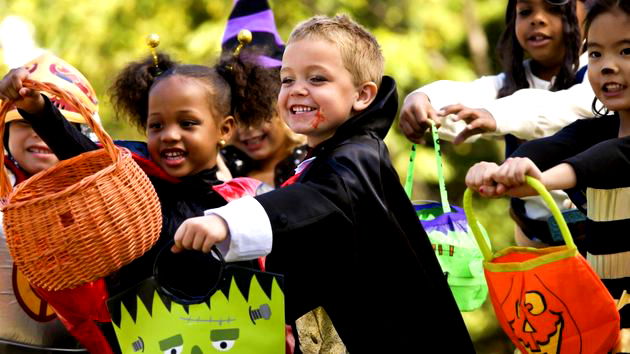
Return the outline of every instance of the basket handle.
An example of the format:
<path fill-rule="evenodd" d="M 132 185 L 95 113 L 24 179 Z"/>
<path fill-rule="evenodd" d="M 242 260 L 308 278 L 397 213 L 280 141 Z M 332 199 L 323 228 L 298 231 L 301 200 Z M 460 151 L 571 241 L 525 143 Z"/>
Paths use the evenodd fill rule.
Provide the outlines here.
<path fill-rule="evenodd" d="M 118 152 L 111 138 L 99 124 L 95 122 L 90 111 L 77 99 L 73 95 L 51 83 L 43 83 L 32 80 L 24 80 L 23 86 L 34 90 L 46 92 L 52 95 L 59 97 L 65 101 L 82 115 L 88 125 L 94 132 L 97 136 L 103 147 L 114 163 L 118 162 Z M 2 171 L 0 174 L 0 198 L 7 198 L 12 191 L 12 187 L 4 164 L 2 164 Z M 2 101 L 0 108 L 0 136 L 3 136 L 5 128 L 5 117 L 8 112 L 13 106 L 13 101 Z M 0 143 L 0 156 L 4 156 L 4 145 Z"/>
<path fill-rule="evenodd" d="M 443 170 L 442 156 L 440 148 L 440 139 L 434 122 L 430 120 L 431 124 L 431 130 L 437 169 L 438 180 L 439 184 L 440 194 L 443 211 L 445 213 L 451 212 L 451 208 L 449 202 Z M 416 150 L 416 144 L 414 143 L 411 147 L 408 169 L 407 170 L 407 175 L 404 188 L 410 200 L 411 199 L 413 187 Z"/>
<path fill-rule="evenodd" d="M 215 244 L 211 249 L 211 253 L 214 253 L 215 256 L 220 265 L 216 283 L 212 287 L 206 294 L 198 296 L 188 294 L 183 291 L 174 288 L 168 287 L 160 283 L 159 276 L 160 275 L 159 268 L 159 262 L 165 253 L 171 252 L 171 248 L 175 243 L 173 239 L 160 250 L 154 261 L 153 268 L 153 275 L 156 280 L 160 290 L 170 297 L 178 299 L 178 302 L 188 304 L 192 304 L 202 302 L 209 298 L 212 294 L 216 292 L 223 277 L 223 273 L 226 267 L 226 263 L 222 254 Z M 208 258 L 212 258 L 212 254 L 208 254 Z"/>
<path fill-rule="evenodd" d="M 567 247 L 571 249 L 576 249 L 576 247 L 565 220 L 552 197 L 541 182 L 534 178 L 526 175 L 526 183 L 537 191 L 537 192 L 545 202 L 547 206 L 550 210 L 559 227 L 561 233 Z M 473 210 L 472 203 L 472 195 L 473 191 L 469 188 L 467 188 L 464 194 L 464 210 L 473 234 L 479 246 L 485 260 L 489 262 L 493 259 L 492 254 L 491 247 L 483 237 Z"/>

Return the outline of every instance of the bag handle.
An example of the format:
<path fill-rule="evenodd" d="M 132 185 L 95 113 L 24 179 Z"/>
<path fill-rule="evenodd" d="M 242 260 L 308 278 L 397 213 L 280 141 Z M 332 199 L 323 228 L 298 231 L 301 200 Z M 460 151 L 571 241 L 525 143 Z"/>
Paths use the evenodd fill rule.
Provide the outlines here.
<path fill-rule="evenodd" d="M 114 163 L 118 162 L 119 156 L 118 151 L 111 138 L 99 124 L 95 122 L 90 111 L 76 98 L 65 90 L 51 83 L 43 83 L 32 80 L 24 80 L 23 86 L 34 90 L 46 92 L 52 95 L 56 96 L 69 103 L 69 105 L 80 113 L 84 118 L 89 126 L 97 136 L 103 147 Z M 2 170 L 0 174 L 0 198 L 6 199 L 13 189 L 4 164 L 2 164 Z M 13 106 L 13 101 L 2 101 L 0 108 L 0 136 L 3 136 L 5 128 L 5 117 L 8 112 Z M 0 144 L 0 156 L 4 156 L 4 144 Z"/>
<path fill-rule="evenodd" d="M 526 176 L 526 183 L 537 191 L 550 210 L 559 227 L 561 233 L 566 245 L 570 249 L 576 249 L 576 247 L 565 220 L 549 192 L 546 189 L 543 184 L 533 177 Z M 472 195 L 473 191 L 469 188 L 467 188 L 464 194 L 464 210 L 473 234 L 479 246 L 485 260 L 489 262 L 494 258 L 491 250 L 491 245 L 487 243 L 482 234 L 472 207 Z"/>
<path fill-rule="evenodd" d="M 153 275 L 156 280 L 159 287 L 165 294 L 172 298 L 177 298 L 181 303 L 192 304 L 204 301 L 214 293 L 215 293 L 221 281 L 226 265 L 226 263 L 222 254 L 215 245 L 211 249 L 220 265 L 216 283 L 212 287 L 206 294 L 197 296 L 188 294 L 180 290 L 162 285 L 159 279 L 159 271 L 158 266 L 160 258 L 164 255 L 165 252 L 171 252 L 170 249 L 174 244 L 174 240 L 171 240 L 161 249 L 155 259 L 153 266 Z M 208 257 L 213 258 L 212 254 L 208 254 Z"/>
<path fill-rule="evenodd" d="M 443 171 L 443 167 L 439 136 L 437 130 L 433 121 L 431 121 L 431 131 L 437 168 L 438 180 L 443 211 L 445 213 L 451 212 L 451 208 L 448 199 L 445 180 Z M 409 163 L 407 171 L 407 175 L 404 189 L 411 200 L 414 180 L 414 172 L 416 152 L 416 144 L 414 143 L 411 148 Z"/>

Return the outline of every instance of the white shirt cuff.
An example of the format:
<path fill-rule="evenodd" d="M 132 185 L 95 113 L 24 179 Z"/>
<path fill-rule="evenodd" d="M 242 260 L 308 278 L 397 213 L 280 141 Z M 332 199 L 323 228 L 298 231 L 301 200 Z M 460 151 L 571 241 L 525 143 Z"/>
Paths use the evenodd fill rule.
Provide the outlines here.
<path fill-rule="evenodd" d="M 231 202 L 222 207 L 213 209 L 206 210 L 203 214 L 208 215 L 215 214 L 223 218 L 228 226 L 229 231 L 228 238 L 224 241 L 216 245 L 223 255 L 226 262 L 231 262 L 255 259 L 266 255 L 270 253 L 272 248 L 272 233 L 271 224 L 267 215 L 264 209 L 258 201 L 252 197 L 247 196 Z"/>

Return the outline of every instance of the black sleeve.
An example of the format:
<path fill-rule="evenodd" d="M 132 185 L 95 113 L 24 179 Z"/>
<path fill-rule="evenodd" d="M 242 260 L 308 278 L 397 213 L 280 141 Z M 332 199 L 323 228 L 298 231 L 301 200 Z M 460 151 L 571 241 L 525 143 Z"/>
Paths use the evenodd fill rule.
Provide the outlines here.
<path fill-rule="evenodd" d="M 628 187 L 628 176 L 630 176 L 630 137 L 623 138 L 615 138 L 603 141 L 580 153 L 564 161 L 572 166 L 576 174 L 578 186 L 606 189 Z"/>
<path fill-rule="evenodd" d="M 518 147 L 510 157 L 526 157 L 533 161 L 541 171 L 545 171 L 557 165 L 567 158 L 578 154 L 604 139 L 602 136 L 606 134 L 601 128 L 597 126 L 598 120 L 603 118 L 594 118 L 576 121 L 565 127 L 554 135 L 544 138 L 529 141 Z"/>
<path fill-rule="evenodd" d="M 44 110 L 39 114 L 33 115 L 22 110 L 18 110 L 22 117 L 29 122 L 30 122 L 34 130 L 55 154 L 61 160 L 69 159 L 82 153 L 100 148 L 99 146 L 84 135 L 68 121 L 64 117 L 61 113 L 50 101 L 45 95 L 43 95 L 45 102 Z"/>
<path fill-rule="evenodd" d="M 286 315 L 289 321 L 293 321 L 311 309 L 321 305 L 318 301 L 333 289 L 339 289 L 337 279 L 351 269 L 348 258 L 352 258 L 354 237 L 353 222 L 339 206 L 339 200 L 347 198 L 341 187 L 337 190 L 338 194 L 333 199 L 329 198 L 332 184 L 326 185 L 318 185 L 310 182 L 293 184 L 255 197 L 265 210 L 272 226 L 273 240 L 273 250 L 267 257 L 267 270 L 284 274 L 293 280 L 291 284 L 287 284 L 300 300 L 293 303 L 287 310 Z"/>

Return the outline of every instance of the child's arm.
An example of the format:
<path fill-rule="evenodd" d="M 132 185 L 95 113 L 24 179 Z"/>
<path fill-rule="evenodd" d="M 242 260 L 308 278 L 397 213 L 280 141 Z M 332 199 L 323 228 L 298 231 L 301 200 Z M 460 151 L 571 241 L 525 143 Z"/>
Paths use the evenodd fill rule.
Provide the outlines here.
<path fill-rule="evenodd" d="M 174 245 L 171 250 L 175 253 L 179 253 L 184 249 L 203 251 L 205 253 L 209 253 L 213 245 L 220 243 L 226 240 L 229 234 L 229 229 L 224 219 L 217 215 L 214 214 L 205 216 L 191 218 L 184 221 L 176 231 L 174 238 Z"/>
<path fill-rule="evenodd" d="M 439 81 L 421 88 L 408 95 L 401 110 L 400 126 L 407 137 L 414 142 L 412 138 L 422 134 L 427 130 L 420 127 L 420 122 L 426 120 L 417 111 L 423 94 L 431 99 L 434 108 L 443 110 L 436 115 L 440 117 L 457 113 L 460 120 L 466 118 L 466 123 L 448 120 L 441 118 L 442 124 L 440 135 L 444 139 L 456 142 L 472 142 L 482 134 L 489 136 L 500 136 L 511 134 L 525 140 L 530 140 L 552 135 L 562 128 L 579 119 L 593 117 L 591 106 L 594 98 L 594 94 L 586 77 L 583 82 L 575 85 L 568 89 L 554 92 L 542 89 L 522 89 L 509 96 L 497 99 L 485 100 L 478 99 L 473 85 L 469 90 L 465 90 L 465 84 L 449 81 Z M 459 114 L 461 110 L 454 105 L 463 104 L 468 107 L 474 107 L 479 110 L 484 110 L 488 114 L 472 115 Z M 479 94 L 488 93 L 481 88 Z M 413 125 L 414 119 L 419 124 Z"/>
<path fill-rule="evenodd" d="M 562 128 L 579 119 L 594 117 L 591 107 L 594 98 L 594 94 L 587 79 L 585 81 L 574 85 L 568 89 L 554 92 L 540 89 L 522 89 L 509 96 L 504 97 L 480 106 L 487 111 L 494 122 L 494 129 L 490 124 L 485 132 L 473 131 L 469 129 L 464 130 L 458 140 L 465 139 L 476 134 L 484 133 L 491 136 L 502 136 L 510 133 L 521 139 L 530 140 L 552 135 Z"/>
<path fill-rule="evenodd" d="M 403 132 L 410 140 L 418 142 L 428 127 L 428 118 L 441 125 L 439 131 L 440 137 L 446 140 L 453 141 L 458 134 L 465 129 L 466 123 L 462 121 L 454 121 L 446 118 L 447 114 L 442 110 L 446 107 L 457 104 L 469 107 L 483 107 L 483 105 L 496 99 L 497 94 L 502 84 L 504 76 L 502 75 L 486 76 L 470 82 L 461 82 L 445 80 L 440 80 L 424 86 L 412 92 L 405 99 L 400 114 L 399 126 Z"/>
<path fill-rule="evenodd" d="M 222 207 L 205 211 L 207 216 L 188 219 L 178 229 L 175 236 L 176 245 L 172 250 L 177 253 L 182 249 L 191 249 L 206 251 L 216 244 L 226 261 L 250 260 L 269 254 L 272 248 L 274 233 L 302 227 L 316 227 L 335 227 L 339 229 L 348 224 L 347 213 L 340 210 L 331 196 L 335 199 L 347 200 L 343 179 L 331 178 L 324 187 L 300 183 L 269 192 L 255 197 L 244 197 L 231 202 Z M 299 238 L 292 238 L 292 240 L 282 246 L 275 243 L 274 247 L 292 248 Z M 309 251 L 315 252 L 316 246 L 312 245 Z"/>
<path fill-rule="evenodd" d="M 529 196 L 537 195 L 537 192 L 526 183 L 525 176 L 530 176 L 536 178 L 544 185 L 547 190 L 562 190 L 572 188 L 576 186 L 576 176 L 572 166 L 566 163 L 562 163 L 551 168 L 542 173 L 534 163 L 528 158 L 510 158 L 503 163 L 493 174 L 491 178 L 497 183 L 496 192 L 497 195 L 506 195 L 519 198 Z"/>
<path fill-rule="evenodd" d="M 520 146 L 501 166 L 491 163 L 482 162 L 475 165 L 468 171 L 466 178 L 466 185 L 486 197 L 495 197 L 508 194 L 534 195 L 534 191 L 523 186 L 525 174 L 539 179 L 543 178 L 540 170 L 545 171 L 554 167 L 566 159 L 588 148 L 592 143 L 589 138 L 597 140 L 597 129 L 593 125 L 594 120 L 575 122 L 552 136 L 527 142 Z M 524 187 L 522 189 L 507 191 L 517 186 Z"/>
<path fill-rule="evenodd" d="M 504 195 L 521 198 L 527 196 L 532 196 L 538 193 L 525 182 L 525 176 L 530 176 L 540 180 L 543 185 L 549 190 L 562 190 L 572 188 L 576 186 L 576 175 L 572 166 L 567 163 L 562 163 L 542 173 L 534 163 L 528 158 L 509 158 L 500 167 L 493 163 L 483 162 L 475 164 L 468 172 L 466 178 L 466 185 L 470 188 L 476 190 L 484 197 L 496 197 Z"/>
<path fill-rule="evenodd" d="M 416 143 L 421 143 L 424 133 L 429 129 L 430 125 L 429 121 L 434 121 L 437 127 L 441 125 L 439 117 L 428 96 L 424 93 L 416 90 L 405 98 L 400 114 L 399 127 L 408 139 Z"/>
<path fill-rule="evenodd" d="M 38 114 L 42 112 L 44 108 L 44 100 L 39 93 L 31 89 L 22 86 L 23 81 L 27 79 L 29 75 L 28 71 L 23 68 L 17 68 L 9 71 L 0 82 L 0 99 L 13 101 L 16 107 L 25 111 L 31 114 Z"/>
<path fill-rule="evenodd" d="M 494 172 L 498 170 L 500 166 L 495 163 L 482 161 L 472 166 L 468 171 L 465 178 L 465 182 L 468 187 L 476 191 L 485 197 L 492 197 L 499 196 L 496 191 L 497 186 L 492 177 L 493 177 Z"/>
<path fill-rule="evenodd" d="M 18 110 L 23 118 L 31 123 L 34 130 L 55 154 L 61 160 L 68 159 L 85 152 L 98 149 L 98 145 L 84 135 L 66 119 L 63 115 L 51 102 L 47 97 L 39 94 L 44 100 L 45 104 L 42 112 L 38 114 L 30 114 L 22 110 Z"/>
<path fill-rule="evenodd" d="M 272 234 L 270 222 L 265 211 L 255 198 L 249 197 L 244 197 L 229 203 L 222 207 L 206 211 L 206 215 L 185 220 L 176 231 L 174 238 L 175 244 L 172 249 L 173 252 L 179 252 L 184 249 L 191 249 L 208 253 L 215 244 L 228 262 L 255 259 L 266 255 L 271 251 L 272 241 Z"/>
<path fill-rule="evenodd" d="M 605 140 L 598 136 L 597 126 L 592 123 L 603 123 L 592 121 L 582 121 L 573 124 L 552 137 L 528 142 L 516 151 L 515 155 L 531 157 L 532 158 L 510 158 L 497 168 L 477 163 L 468 173 L 466 181 L 469 187 L 479 190 L 483 196 L 496 196 L 506 194 L 516 197 L 536 194 L 532 189 L 524 185 L 524 176 L 529 175 L 539 179 L 548 190 L 567 189 L 580 186 L 602 189 L 618 188 L 627 186 L 627 177 L 630 173 L 630 137 L 609 139 Z M 588 140 L 593 139 L 600 139 L 599 143 Z M 600 124 L 600 130 L 608 130 Z M 485 194 L 480 188 L 486 188 Z M 614 130 L 607 133 L 614 135 Z M 611 121 L 613 128 L 616 122 Z M 569 135 L 573 135 L 573 139 L 569 139 Z M 539 167 L 545 171 L 540 173 Z"/>
<path fill-rule="evenodd" d="M 494 132 L 496 129 L 496 121 L 490 112 L 482 108 L 472 108 L 459 104 L 455 104 L 444 107 L 440 113 L 444 118 L 442 120 L 444 128 L 439 136 L 445 136 L 444 131 L 452 126 L 454 136 L 449 139 L 455 144 L 459 144 L 466 141 L 470 143 L 475 141 L 481 134 L 488 132 Z"/>
<path fill-rule="evenodd" d="M 628 186 L 628 176 L 630 176 L 630 137 L 614 138 L 602 141 L 596 144 L 584 151 L 563 161 L 571 166 L 575 172 L 577 184 L 582 187 L 587 187 L 599 189 L 624 188 Z"/>
<path fill-rule="evenodd" d="M 31 123 L 34 130 L 57 156 L 61 160 L 68 159 L 84 152 L 97 149 L 97 145 L 81 133 L 64 118 L 57 108 L 52 105 L 49 99 L 36 91 L 22 86 L 23 81 L 28 79 L 29 73 L 25 68 L 18 68 L 10 71 L 0 82 L 0 98 L 13 100 L 23 118 Z"/>

